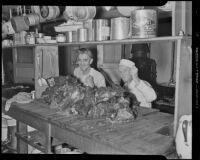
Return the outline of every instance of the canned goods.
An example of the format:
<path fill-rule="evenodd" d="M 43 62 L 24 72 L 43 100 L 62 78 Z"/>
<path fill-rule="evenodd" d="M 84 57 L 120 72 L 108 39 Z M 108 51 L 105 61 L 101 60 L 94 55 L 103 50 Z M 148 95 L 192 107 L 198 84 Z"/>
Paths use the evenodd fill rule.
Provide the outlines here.
<path fill-rule="evenodd" d="M 79 42 L 83 42 L 88 41 L 87 30 L 86 28 L 79 28 L 78 31 L 78 40 Z"/>
<path fill-rule="evenodd" d="M 155 10 L 149 9 L 143 9 L 139 10 L 136 10 L 131 13 L 131 18 L 132 34 L 132 38 L 149 38 L 156 37 L 157 31 L 157 12 Z"/>
<path fill-rule="evenodd" d="M 66 32 L 66 42 L 72 42 L 72 31 L 68 31 L 70 32 Z"/>
<path fill-rule="evenodd" d="M 96 20 L 95 21 L 95 40 L 98 41 L 109 40 L 110 36 L 110 33 L 109 20 L 105 19 L 98 19 Z"/>
<path fill-rule="evenodd" d="M 111 21 L 111 40 L 119 40 L 128 38 L 129 33 L 130 29 L 130 19 L 125 17 L 120 17 L 116 18 L 112 18 Z"/>

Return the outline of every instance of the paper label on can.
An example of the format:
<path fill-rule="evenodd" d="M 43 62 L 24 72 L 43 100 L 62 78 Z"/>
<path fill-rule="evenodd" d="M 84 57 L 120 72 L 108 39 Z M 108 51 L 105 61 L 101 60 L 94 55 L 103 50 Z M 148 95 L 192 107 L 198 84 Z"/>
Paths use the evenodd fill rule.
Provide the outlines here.
<path fill-rule="evenodd" d="M 109 36 L 110 34 L 110 27 L 104 26 L 102 28 L 102 36 Z"/>

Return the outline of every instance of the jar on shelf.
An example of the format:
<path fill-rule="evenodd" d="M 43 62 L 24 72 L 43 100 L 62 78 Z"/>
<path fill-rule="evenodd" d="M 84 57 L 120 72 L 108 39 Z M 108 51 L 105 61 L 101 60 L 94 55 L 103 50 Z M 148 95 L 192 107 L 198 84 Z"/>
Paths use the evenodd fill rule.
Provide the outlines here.
<path fill-rule="evenodd" d="M 35 44 L 35 33 L 33 32 L 29 32 L 28 34 L 27 32 L 26 39 L 26 44 Z"/>
<path fill-rule="evenodd" d="M 66 36 L 63 34 L 58 34 L 56 37 L 56 41 L 59 42 L 66 42 Z"/>

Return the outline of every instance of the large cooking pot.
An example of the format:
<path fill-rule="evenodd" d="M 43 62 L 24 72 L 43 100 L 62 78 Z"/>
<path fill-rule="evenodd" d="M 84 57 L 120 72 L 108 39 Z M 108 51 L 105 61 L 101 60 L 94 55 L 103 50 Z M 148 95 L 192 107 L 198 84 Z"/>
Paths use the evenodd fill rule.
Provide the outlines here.
<path fill-rule="evenodd" d="M 26 15 L 24 18 L 27 25 L 32 26 L 39 24 L 40 20 L 40 16 L 36 13 L 31 13 L 33 14 Z"/>
<path fill-rule="evenodd" d="M 46 19 L 49 20 L 57 18 L 60 14 L 60 10 L 58 6 L 43 6 L 41 9 L 41 16 Z"/>
<path fill-rule="evenodd" d="M 27 25 L 25 21 L 25 17 L 23 16 L 18 16 L 11 18 L 11 22 L 12 26 L 16 33 L 17 32 L 18 33 L 19 32 L 29 30 L 29 25 Z"/>
<path fill-rule="evenodd" d="M 64 14 L 65 19 L 71 19 L 79 21 L 86 21 L 86 20 L 94 18 L 96 14 L 96 7 L 94 6 L 66 6 L 65 10 L 63 14 Z"/>
<path fill-rule="evenodd" d="M 45 22 L 47 20 L 41 16 L 41 11 L 40 6 L 31 6 L 31 10 L 33 14 L 34 13 L 38 14 L 40 18 L 40 22 Z"/>

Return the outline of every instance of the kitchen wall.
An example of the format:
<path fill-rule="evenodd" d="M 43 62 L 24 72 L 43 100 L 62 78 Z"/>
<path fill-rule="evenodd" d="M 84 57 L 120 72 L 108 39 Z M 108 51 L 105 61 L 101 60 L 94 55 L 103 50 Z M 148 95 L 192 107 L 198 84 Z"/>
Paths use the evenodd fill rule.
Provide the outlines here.
<path fill-rule="evenodd" d="M 170 42 L 155 42 L 151 44 L 151 49 L 150 58 L 154 59 L 156 61 L 157 67 L 157 83 L 160 83 L 169 82 L 171 73 L 171 68 L 172 48 L 172 43 Z M 175 79 L 175 76 L 174 77 Z"/>

